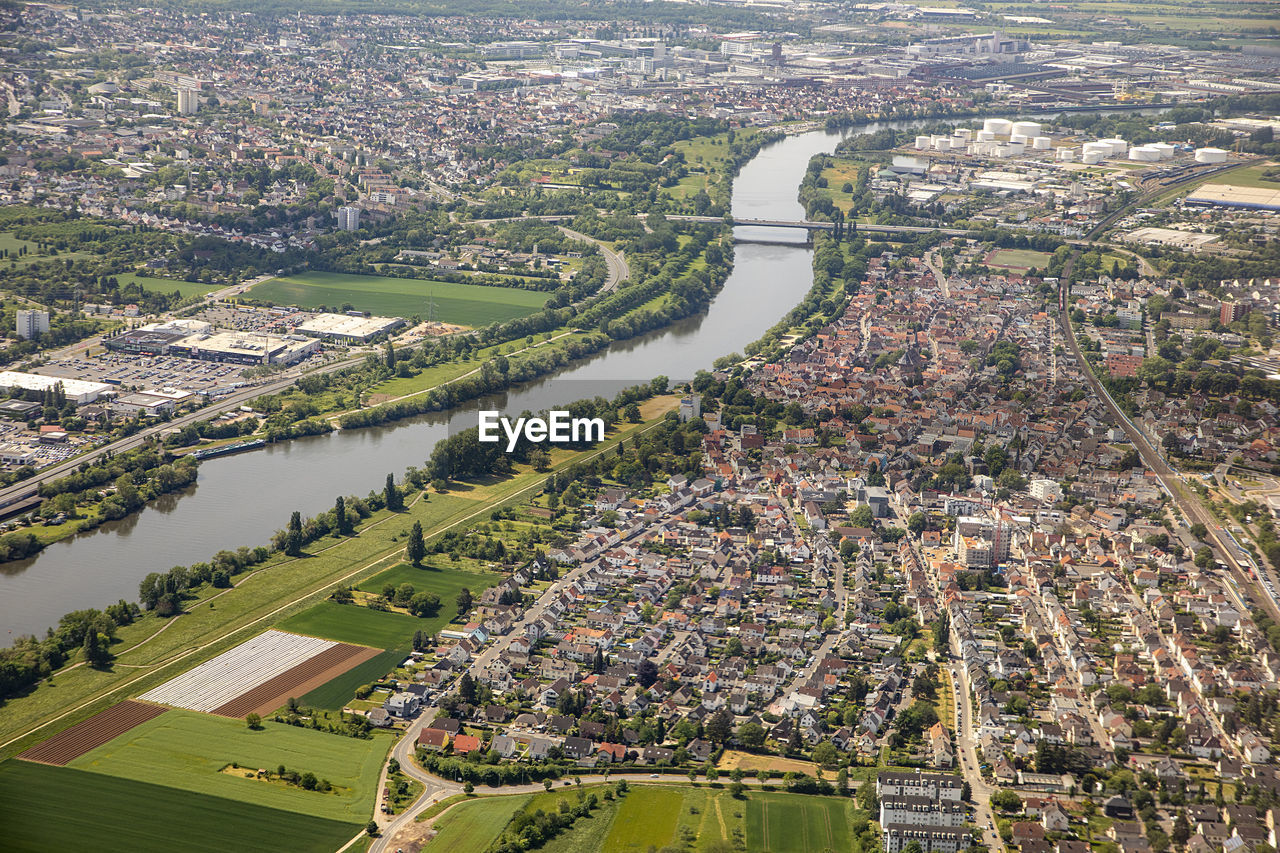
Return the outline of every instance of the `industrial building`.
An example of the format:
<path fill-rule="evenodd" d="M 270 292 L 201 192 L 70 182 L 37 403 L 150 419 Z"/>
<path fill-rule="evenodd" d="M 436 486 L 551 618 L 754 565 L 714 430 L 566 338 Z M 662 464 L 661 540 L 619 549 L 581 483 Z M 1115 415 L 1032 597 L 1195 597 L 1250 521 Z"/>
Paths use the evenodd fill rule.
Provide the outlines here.
<path fill-rule="evenodd" d="M 367 317 L 361 314 L 320 314 L 299 325 L 296 331 L 310 336 L 341 341 L 361 343 L 367 342 L 380 335 L 395 329 L 404 324 L 404 319 L 372 316 Z"/>
<path fill-rule="evenodd" d="M 1272 211 L 1280 211 L 1280 188 L 1251 187 L 1235 186 L 1224 184 L 1206 183 L 1185 197 L 1187 204 Z"/>
<path fill-rule="evenodd" d="M 167 389 L 163 390 L 147 390 L 120 396 L 111 403 L 113 410 L 129 414 L 141 411 L 144 415 L 151 416 L 173 412 L 178 406 L 194 398 L 194 393 L 187 391 Z"/>
<path fill-rule="evenodd" d="M 109 384 L 13 371 L 2 371 L 0 375 L 0 391 L 11 392 L 15 390 L 42 394 L 60 385 L 67 400 L 77 406 L 92 402 L 113 389 Z"/>

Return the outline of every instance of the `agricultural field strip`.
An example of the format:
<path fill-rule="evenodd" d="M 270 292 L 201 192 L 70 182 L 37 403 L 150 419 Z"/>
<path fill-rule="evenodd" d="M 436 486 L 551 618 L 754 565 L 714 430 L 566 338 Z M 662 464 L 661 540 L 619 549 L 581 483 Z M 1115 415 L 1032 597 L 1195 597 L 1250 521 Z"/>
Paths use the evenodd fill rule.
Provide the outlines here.
<path fill-rule="evenodd" d="M 380 654 L 381 650 L 346 644 L 339 644 L 328 649 L 213 710 L 215 714 L 231 717 L 242 717 L 252 712 L 264 715 L 281 706 L 287 699 L 304 694 L 361 663 Z"/>
<path fill-rule="evenodd" d="M 165 708 L 131 700 L 125 700 L 37 745 L 17 756 L 25 760 L 61 766 L 149 720 L 166 712 Z"/>
<path fill-rule="evenodd" d="M 272 629 L 243 643 L 143 694 L 140 699 L 198 711 L 210 712 L 337 644 L 333 641 L 287 633 Z"/>

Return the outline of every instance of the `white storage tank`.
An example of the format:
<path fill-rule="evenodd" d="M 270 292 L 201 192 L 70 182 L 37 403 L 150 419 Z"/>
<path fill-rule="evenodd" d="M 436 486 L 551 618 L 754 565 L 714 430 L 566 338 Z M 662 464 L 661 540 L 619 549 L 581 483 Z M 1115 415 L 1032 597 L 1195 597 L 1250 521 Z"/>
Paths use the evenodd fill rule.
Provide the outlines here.
<path fill-rule="evenodd" d="M 958 128 L 953 131 L 953 136 L 960 138 L 967 141 L 974 139 L 974 131 L 969 128 Z"/>
<path fill-rule="evenodd" d="M 1011 129 L 1012 134 L 1024 136 L 1030 138 L 1041 135 L 1042 130 L 1041 123 L 1030 121 L 1019 121 L 1012 124 Z"/>
<path fill-rule="evenodd" d="M 1090 150 L 1086 148 L 1083 153 L 1082 158 L 1082 162 L 1087 165 L 1100 164 L 1106 155 L 1102 151 L 1095 149 Z"/>
<path fill-rule="evenodd" d="M 1074 161 L 1076 157 L 1076 151 L 1071 148 L 1062 147 L 1056 150 L 1056 160 L 1065 162 Z"/>
<path fill-rule="evenodd" d="M 1025 151 L 1025 144 L 1022 142 L 1012 142 L 1012 140 L 1008 146 L 1010 154 L 1015 156 L 1022 155 Z"/>
<path fill-rule="evenodd" d="M 1101 140 L 1101 142 L 1110 146 L 1110 155 L 1124 155 L 1130 147 L 1126 141 L 1117 137 Z"/>
<path fill-rule="evenodd" d="M 1155 162 L 1161 159 L 1159 151 L 1150 146 L 1138 146 L 1129 148 L 1128 159 L 1132 161 L 1145 162 Z"/>
<path fill-rule="evenodd" d="M 1051 138 L 1046 136 L 1037 136 L 1033 138 L 1033 149 L 1043 151 L 1051 149 Z"/>
<path fill-rule="evenodd" d="M 1152 143 L 1149 147 L 1154 149 L 1159 152 L 1161 159 L 1173 159 L 1177 148 L 1171 144 L 1163 142 Z"/>
<path fill-rule="evenodd" d="M 950 151 L 951 149 L 951 141 L 949 137 L 936 137 L 934 141 L 934 149 L 941 152 Z"/>
<path fill-rule="evenodd" d="M 1223 149 L 1211 147 L 1195 149 L 1194 156 L 1195 161 L 1201 163 L 1209 163 L 1213 164 L 1224 163 L 1227 161 L 1229 152 Z"/>
<path fill-rule="evenodd" d="M 1013 132 L 1010 137 L 1010 143 L 1026 144 L 1029 140 L 1027 136 Z"/>
<path fill-rule="evenodd" d="M 978 132 L 976 137 L 979 142 L 989 142 L 995 140 L 995 132 L 984 129 Z"/>
<path fill-rule="evenodd" d="M 1110 155 L 1112 151 L 1111 146 L 1105 142 L 1096 141 L 1083 143 L 1083 157 L 1086 162 L 1096 162 Z M 1089 160 L 1088 158 L 1096 155 L 1097 159 Z"/>
<path fill-rule="evenodd" d="M 1008 135 L 1012 132 L 1013 124 L 1010 120 L 995 118 L 991 118 L 984 121 L 983 130 L 996 135 Z"/>
<path fill-rule="evenodd" d="M 914 147 L 918 150 L 925 150 L 929 148 L 930 144 L 930 136 L 919 135 L 915 137 L 915 143 Z"/>

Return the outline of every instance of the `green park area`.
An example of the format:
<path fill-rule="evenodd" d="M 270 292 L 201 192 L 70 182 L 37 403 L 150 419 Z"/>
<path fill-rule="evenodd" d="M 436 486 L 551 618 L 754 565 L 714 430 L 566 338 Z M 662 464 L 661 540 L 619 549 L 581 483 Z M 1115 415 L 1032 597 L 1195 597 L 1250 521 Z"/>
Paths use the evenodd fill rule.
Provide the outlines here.
<path fill-rule="evenodd" d="M 222 853 L 231 849 L 243 853 L 278 851 L 284 847 L 298 853 L 331 853 L 359 832 L 364 822 L 343 822 L 152 783 L 65 768 L 15 761 L 0 763 L 0 825 L 3 829 L 3 848 L 12 853 L 45 853 L 52 850 L 93 850 L 99 853 L 159 853 L 180 849 L 189 853 Z"/>
<path fill-rule="evenodd" d="M 865 848 L 855 832 L 853 801 L 836 797 L 752 791 L 737 799 L 724 786 L 636 785 L 618 800 L 603 800 L 604 785 L 587 785 L 580 790 L 575 787 L 558 788 L 546 793 L 483 798 L 457 805 L 438 818 L 435 838 L 424 849 L 430 853 L 482 853 L 500 837 L 504 828 L 517 816 L 539 809 L 554 814 L 564 799 L 572 806 L 578 796 L 593 792 L 602 798 L 599 807 L 541 847 L 548 853 L 641 853 L 655 849 L 709 850 L 727 848 L 776 853 L 819 853 L 826 850 L 861 851 Z"/>
<path fill-rule="evenodd" d="M 370 739 L 353 738 L 268 721 L 258 730 L 250 730 L 242 720 L 172 709 L 73 760 L 69 767 L 112 777 L 149 783 L 331 820 L 363 823 L 372 814 L 380 769 L 392 738 L 379 732 Z M 309 772 L 331 783 L 332 790 L 324 793 L 275 780 L 248 779 L 229 771 L 233 766 L 274 771 L 281 765 L 300 774 Z"/>
<path fill-rule="evenodd" d="M 428 280 L 313 271 L 293 276 L 275 278 L 254 286 L 246 295 L 260 301 L 311 309 L 323 306 L 335 311 L 347 304 L 376 315 L 405 317 L 428 316 L 434 302 L 434 318 L 439 321 L 467 326 L 482 326 L 532 314 L 541 309 L 549 297 L 547 293 L 513 288 L 495 287 Z"/>

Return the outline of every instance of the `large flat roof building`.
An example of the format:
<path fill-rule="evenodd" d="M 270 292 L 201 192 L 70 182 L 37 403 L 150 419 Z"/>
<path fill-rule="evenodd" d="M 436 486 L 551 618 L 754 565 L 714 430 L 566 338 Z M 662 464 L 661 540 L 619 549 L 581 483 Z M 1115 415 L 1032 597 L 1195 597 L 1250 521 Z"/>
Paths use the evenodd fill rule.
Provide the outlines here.
<path fill-rule="evenodd" d="M 168 350 L 175 356 L 229 363 L 253 365 L 294 363 L 317 351 L 319 347 L 318 341 L 301 339 L 294 337 L 276 336 L 247 332 L 218 332 L 220 333 L 191 335 L 171 344 Z"/>
<path fill-rule="evenodd" d="M 2 371 L 0 375 L 0 390 L 11 391 L 15 389 L 28 392 L 44 393 L 60 384 L 67 400 L 78 406 L 94 401 L 103 394 L 112 390 L 112 386 L 107 384 L 59 377 L 13 371 Z"/>
<path fill-rule="evenodd" d="M 370 316 L 326 313 L 317 315 L 306 321 L 297 327 L 298 332 L 311 336 L 351 342 L 366 342 L 379 335 L 397 328 L 405 323 L 404 319 Z"/>

